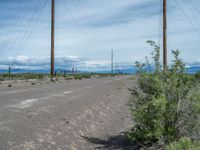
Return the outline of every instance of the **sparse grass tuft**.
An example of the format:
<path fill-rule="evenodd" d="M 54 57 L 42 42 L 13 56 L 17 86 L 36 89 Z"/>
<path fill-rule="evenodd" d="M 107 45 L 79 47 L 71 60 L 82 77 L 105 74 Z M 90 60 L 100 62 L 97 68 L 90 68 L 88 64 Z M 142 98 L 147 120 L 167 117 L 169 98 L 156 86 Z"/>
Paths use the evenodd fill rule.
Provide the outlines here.
<path fill-rule="evenodd" d="M 200 148 L 200 141 L 193 141 L 189 138 L 181 138 L 178 142 L 174 142 L 166 146 L 166 150 L 199 150 Z"/>
<path fill-rule="evenodd" d="M 6 80 L 2 77 L 0 77 L 0 81 L 3 81 Z"/>
<path fill-rule="evenodd" d="M 0 80 L 4 81 L 5 80 L 21 80 L 36 79 L 41 80 L 42 79 L 46 77 L 44 76 L 48 76 L 46 74 L 32 73 L 19 73 L 17 74 L 11 74 L 9 77 L 9 74 L 0 74 Z"/>
<path fill-rule="evenodd" d="M 91 74 L 76 74 L 74 77 L 74 78 L 79 80 L 91 78 Z"/>
<path fill-rule="evenodd" d="M 195 78 L 199 81 L 200 81 L 200 72 L 198 72 L 195 74 Z"/>

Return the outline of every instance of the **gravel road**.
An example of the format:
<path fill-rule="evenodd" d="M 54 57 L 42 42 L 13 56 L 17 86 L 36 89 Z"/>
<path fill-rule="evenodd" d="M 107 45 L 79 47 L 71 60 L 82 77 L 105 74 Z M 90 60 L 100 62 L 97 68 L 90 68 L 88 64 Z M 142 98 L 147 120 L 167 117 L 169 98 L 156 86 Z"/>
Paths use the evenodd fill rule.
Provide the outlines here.
<path fill-rule="evenodd" d="M 17 83 L 11 83 L 13 87 L 8 87 L 7 83 L 0 84 L 0 150 L 93 150 L 97 149 L 106 150 L 113 150 L 134 149 L 134 145 L 130 146 L 130 143 L 123 139 L 122 132 L 130 128 L 132 123 L 130 117 L 127 104 L 130 94 L 128 88 L 133 87 L 135 82 L 131 76 L 118 76 L 116 77 L 112 77 L 96 78 L 80 80 L 72 80 L 68 81 L 64 80 L 55 82 L 56 83 L 45 81 L 36 81 L 34 86 L 31 82 Z"/>

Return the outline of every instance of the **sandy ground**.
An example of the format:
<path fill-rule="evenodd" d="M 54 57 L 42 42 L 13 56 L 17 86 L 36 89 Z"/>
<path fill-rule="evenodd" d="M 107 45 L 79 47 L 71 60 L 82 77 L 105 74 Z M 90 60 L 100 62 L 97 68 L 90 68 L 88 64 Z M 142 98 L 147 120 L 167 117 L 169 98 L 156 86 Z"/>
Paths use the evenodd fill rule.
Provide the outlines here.
<path fill-rule="evenodd" d="M 130 94 L 128 89 L 134 86 L 135 82 L 131 76 L 119 76 L 115 77 L 110 77 L 86 79 L 82 80 L 60 81 L 54 83 L 46 81 L 36 81 L 36 85 L 32 85 L 31 82 L 15 83 L 11 83 L 13 87 L 8 87 L 8 83 L 0 84 L 0 150 L 52 150 L 93 150 L 97 149 L 106 150 L 113 150 L 117 149 L 121 150 L 128 149 L 132 150 L 137 148 L 132 144 L 130 143 L 121 136 L 123 132 L 128 130 L 132 125 L 127 104 Z"/>

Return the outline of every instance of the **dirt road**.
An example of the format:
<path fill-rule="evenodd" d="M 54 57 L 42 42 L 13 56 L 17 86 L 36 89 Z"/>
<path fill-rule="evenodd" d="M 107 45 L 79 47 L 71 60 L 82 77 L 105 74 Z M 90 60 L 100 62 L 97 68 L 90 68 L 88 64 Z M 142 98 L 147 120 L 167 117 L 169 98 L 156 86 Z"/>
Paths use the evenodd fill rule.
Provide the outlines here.
<path fill-rule="evenodd" d="M 54 150 L 79 150 L 110 149 L 126 149 L 126 143 L 119 134 L 131 127 L 131 123 L 127 103 L 130 96 L 128 89 L 134 85 L 134 81 L 131 76 L 118 76 L 116 77 L 95 78 L 89 79 L 65 81 L 65 80 L 54 83 L 44 81 L 40 82 L 36 82 L 36 85 L 32 85 L 30 82 L 20 83 L 12 83 L 12 87 L 8 87 L 8 84 L 0 84 L 0 150 L 43 150 L 47 149 Z"/>

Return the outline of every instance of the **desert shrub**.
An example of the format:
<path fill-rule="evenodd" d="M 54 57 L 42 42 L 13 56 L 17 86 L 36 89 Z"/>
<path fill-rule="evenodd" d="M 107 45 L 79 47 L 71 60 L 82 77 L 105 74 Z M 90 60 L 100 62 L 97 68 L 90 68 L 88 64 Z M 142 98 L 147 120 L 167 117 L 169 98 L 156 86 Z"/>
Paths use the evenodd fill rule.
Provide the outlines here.
<path fill-rule="evenodd" d="M 0 81 L 4 81 L 5 80 L 1 75 L 0 77 Z"/>
<path fill-rule="evenodd" d="M 122 75 L 122 72 L 121 74 L 113 73 L 114 74 L 110 73 L 94 73 L 91 75 L 95 76 L 96 75 L 100 77 L 106 77 L 115 76 Z"/>
<path fill-rule="evenodd" d="M 200 148 L 200 142 L 198 141 L 193 141 L 189 138 L 181 138 L 178 142 L 174 142 L 168 145 L 167 144 L 166 150 L 199 150 Z"/>
<path fill-rule="evenodd" d="M 80 80 L 85 79 L 83 78 L 88 78 L 86 79 L 91 78 L 91 74 L 77 74 L 73 76 L 75 77 L 73 78 Z"/>
<path fill-rule="evenodd" d="M 195 74 L 195 78 L 200 81 L 200 72 L 198 72 Z"/>
<path fill-rule="evenodd" d="M 150 67 L 148 63 L 141 64 L 137 61 L 136 66 L 138 69 L 138 76 L 139 76 L 137 88 L 131 89 L 132 95 L 130 102 L 130 108 L 133 120 L 134 120 L 135 124 L 131 131 L 126 134 L 130 140 L 136 140 L 141 143 L 147 146 L 154 144 L 163 144 L 171 142 L 179 139 L 184 136 L 189 137 L 193 139 L 199 139 L 200 137 L 199 123 L 200 117 L 200 94 L 196 90 L 197 85 L 193 76 L 187 74 L 185 70 L 185 65 L 179 57 L 179 50 L 173 50 L 172 53 L 174 57 L 174 60 L 172 65 L 166 69 L 162 70 L 160 63 L 160 48 L 154 43 L 156 42 L 148 41 L 154 48 L 153 54 L 154 66 L 154 71 L 150 72 L 145 71 Z"/>
<path fill-rule="evenodd" d="M 9 74 L 1 74 L 1 77 L 5 79 L 5 80 L 9 79 L 10 80 L 21 80 L 36 79 L 42 79 L 46 76 L 48 76 L 46 74 L 34 73 L 18 73 L 14 74 L 14 73 L 9 76 Z"/>
<path fill-rule="evenodd" d="M 32 79 L 43 79 L 45 75 L 43 74 L 31 73 L 27 73 L 25 74 L 18 74 L 20 75 L 22 79 L 27 79 L 25 80 Z"/>

